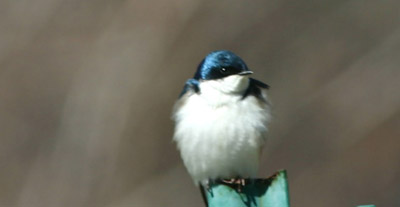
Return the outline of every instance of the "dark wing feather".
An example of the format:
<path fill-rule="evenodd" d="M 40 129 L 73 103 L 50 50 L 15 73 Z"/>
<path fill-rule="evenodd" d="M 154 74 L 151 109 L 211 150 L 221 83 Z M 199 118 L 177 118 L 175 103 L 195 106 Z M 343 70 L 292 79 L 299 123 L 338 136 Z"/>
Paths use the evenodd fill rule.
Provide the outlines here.
<path fill-rule="evenodd" d="M 262 95 L 262 89 L 269 89 L 269 85 L 266 84 L 262 82 L 252 78 L 250 78 L 250 81 L 249 86 L 245 93 L 244 93 L 242 98 L 245 99 L 247 96 L 252 95 L 257 97 L 258 98 L 264 99 Z"/>
<path fill-rule="evenodd" d="M 185 85 L 180 95 L 179 94 L 179 98 L 180 98 L 186 94 L 186 93 L 190 92 L 199 93 L 200 91 L 199 85 L 199 81 L 195 79 L 189 79 L 185 84 Z"/>
<path fill-rule="evenodd" d="M 193 79 L 189 79 L 185 84 L 185 85 L 179 97 L 174 106 L 173 111 L 173 116 L 172 118 L 176 120 L 177 117 L 176 116 L 177 111 L 185 104 L 189 96 L 195 93 L 200 93 L 199 83 L 198 80 Z"/>

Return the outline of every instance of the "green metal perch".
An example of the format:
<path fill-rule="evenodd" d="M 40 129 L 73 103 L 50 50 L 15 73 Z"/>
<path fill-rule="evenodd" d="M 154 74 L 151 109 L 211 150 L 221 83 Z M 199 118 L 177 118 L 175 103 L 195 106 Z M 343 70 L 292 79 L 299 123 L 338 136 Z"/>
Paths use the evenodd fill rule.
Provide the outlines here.
<path fill-rule="evenodd" d="M 203 188 L 208 205 L 208 207 L 290 207 L 288 184 L 286 170 L 281 170 L 270 177 L 265 179 L 245 179 L 245 185 L 239 190 L 232 186 L 221 183 L 211 183 L 208 190 Z M 361 205 L 360 207 L 375 207 L 375 205 Z"/>
<path fill-rule="evenodd" d="M 287 178 L 285 169 L 278 172 L 272 176 L 266 179 L 246 179 L 246 185 L 243 186 L 240 191 L 227 185 L 214 183 L 209 185 L 209 189 L 205 191 L 209 207 L 289 207 L 289 198 Z"/>

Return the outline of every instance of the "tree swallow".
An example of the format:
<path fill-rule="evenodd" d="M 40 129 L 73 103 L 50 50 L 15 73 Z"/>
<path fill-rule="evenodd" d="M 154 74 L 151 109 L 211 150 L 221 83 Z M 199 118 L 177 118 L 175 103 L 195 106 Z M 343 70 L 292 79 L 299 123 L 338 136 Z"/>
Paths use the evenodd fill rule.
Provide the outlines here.
<path fill-rule="evenodd" d="M 208 182 L 217 179 L 246 178 L 254 178 L 257 174 L 261 150 L 265 140 L 265 135 L 270 117 L 270 106 L 266 92 L 268 85 L 249 77 L 252 73 L 242 59 L 230 51 L 223 50 L 211 52 L 201 61 L 193 78 L 187 81 L 174 107 L 173 118 L 176 123 L 173 140 L 176 142 L 185 165 L 196 185 L 207 186 Z"/>

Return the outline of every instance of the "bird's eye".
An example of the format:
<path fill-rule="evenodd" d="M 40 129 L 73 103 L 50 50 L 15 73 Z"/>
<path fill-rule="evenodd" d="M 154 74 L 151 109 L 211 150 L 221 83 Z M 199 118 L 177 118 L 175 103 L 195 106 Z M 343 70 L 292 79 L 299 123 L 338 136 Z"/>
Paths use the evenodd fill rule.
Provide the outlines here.
<path fill-rule="evenodd" d="M 227 71 L 227 69 L 225 68 L 220 68 L 220 70 L 222 73 L 226 73 Z"/>

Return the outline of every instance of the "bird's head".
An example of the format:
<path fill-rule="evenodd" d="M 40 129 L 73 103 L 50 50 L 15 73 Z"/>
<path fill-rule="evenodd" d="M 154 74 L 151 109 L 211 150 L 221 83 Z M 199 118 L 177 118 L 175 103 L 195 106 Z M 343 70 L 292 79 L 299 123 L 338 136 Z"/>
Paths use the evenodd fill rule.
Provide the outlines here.
<path fill-rule="evenodd" d="M 193 78 L 202 82 L 206 82 L 214 88 L 226 93 L 232 93 L 241 92 L 247 88 L 249 81 L 248 75 L 252 74 L 253 72 L 249 70 L 247 66 L 243 60 L 238 56 L 231 52 L 226 50 L 221 50 L 212 52 L 205 57 L 199 65 L 195 74 Z"/>
<path fill-rule="evenodd" d="M 239 56 L 229 51 L 225 50 L 216 51 L 212 52 L 205 57 L 199 65 L 195 74 L 194 79 L 201 80 L 211 80 L 222 79 L 229 76 L 234 75 L 239 75 L 244 76 L 252 74 L 253 72 L 249 70 L 247 66 L 243 60 Z"/>

